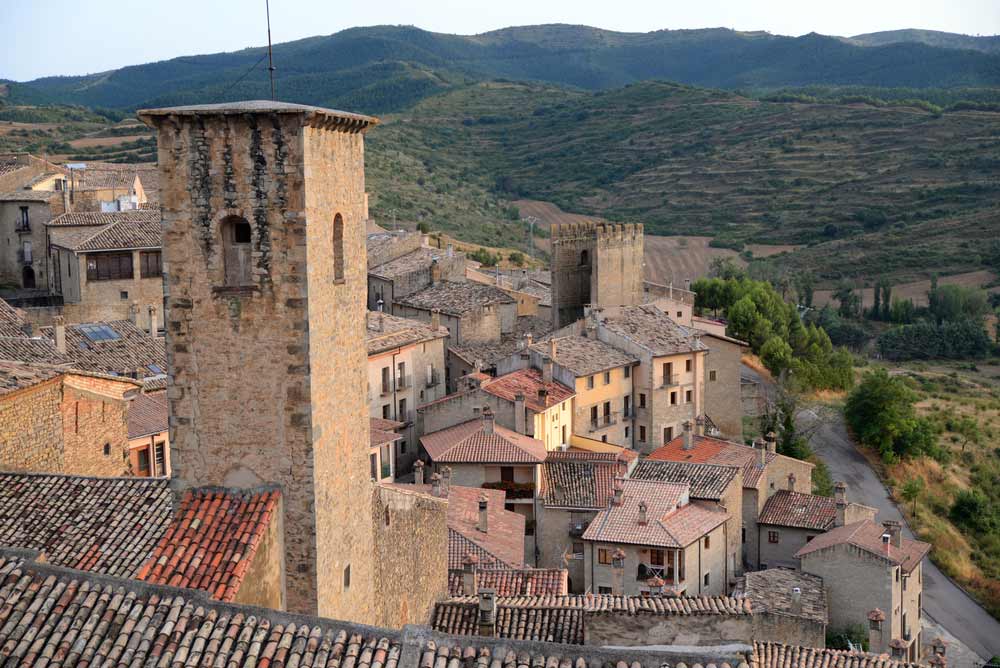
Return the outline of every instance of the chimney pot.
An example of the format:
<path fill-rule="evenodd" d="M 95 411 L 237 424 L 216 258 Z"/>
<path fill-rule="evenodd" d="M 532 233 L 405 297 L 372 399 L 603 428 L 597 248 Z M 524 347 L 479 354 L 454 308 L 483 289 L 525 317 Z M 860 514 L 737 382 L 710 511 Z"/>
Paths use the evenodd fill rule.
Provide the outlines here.
<path fill-rule="evenodd" d="M 56 350 L 61 354 L 66 354 L 66 339 L 65 320 L 63 316 L 56 316 L 54 319 L 54 333 Z"/>
<path fill-rule="evenodd" d="M 792 473 L 788 473 L 788 491 L 795 491 L 796 476 Z"/>
<path fill-rule="evenodd" d="M 414 483 L 418 485 L 424 484 L 424 473 L 425 465 L 423 461 L 419 459 L 414 462 Z"/>
<path fill-rule="evenodd" d="M 431 285 L 435 285 L 441 282 L 441 269 L 437 259 L 432 259 L 430 270 L 430 279 Z"/>
<path fill-rule="evenodd" d="M 436 308 L 431 310 L 431 325 L 432 329 L 436 330 L 441 327 L 440 310 Z"/>
<path fill-rule="evenodd" d="M 774 431 L 769 431 L 765 437 L 765 444 L 767 452 L 776 453 L 776 443 L 777 437 Z"/>
<path fill-rule="evenodd" d="M 557 342 L 555 337 L 551 337 L 549 341 L 549 358 L 554 362 L 556 357 L 557 349 Z"/>
<path fill-rule="evenodd" d="M 693 449 L 693 445 L 692 426 L 690 421 L 685 421 L 683 424 L 683 439 L 682 450 L 689 451 Z"/>
<path fill-rule="evenodd" d="M 478 506 L 478 530 L 483 533 L 488 533 L 488 497 L 484 494 L 479 497 Z"/>
<path fill-rule="evenodd" d="M 152 305 L 148 305 L 149 329 L 149 333 L 151 337 L 156 338 L 158 334 L 159 326 L 157 315 L 157 308 Z"/>
<path fill-rule="evenodd" d="M 696 429 L 696 434 L 700 436 L 705 436 L 705 427 L 706 421 L 704 416 L 698 415 L 695 421 Z"/>
<path fill-rule="evenodd" d="M 433 496 L 437 497 L 441 497 L 441 476 L 437 473 L 433 473 L 430 478 L 431 482 Z"/>
<path fill-rule="evenodd" d="M 647 512 L 648 508 L 646 502 L 640 502 L 638 505 L 638 524 L 642 526 L 647 525 Z"/>
<path fill-rule="evenodd" d="M 490 406 L 485 406 L 482 411 L 483 431 L 485 434 L 490 435 L 494 433 L 495 423 L 495 418 Z"/>
<path fill-rule="evenodd" d="M 883 522 L 883 526 L 886 532 L 889 536 L 892 547 L 899 548 L 901 547 L 901 525 L 898 521 L 892 520 L 887 520 Z"/>
<path fill-rule="evenodd" d="M 450 492 L 450 487 L 452 474 L 452 470 L 450 466 L 444 466 L 441 470 L 441 491 L 443 497 L 448 497 Z"/>
<path fill-rule="evenodd" d="M 802 590 L 798 587 L 793 587 L 791 593 L 791 610 L 792 614 L 799 615 L 802 611 L 802 604 L 801 600 Z"/>
<path fill-rule="evenodd" d="M 623 499 L 623 488 L 620 482 L 615 482 L 613 489 L 613 496 L 612 501 L 613 505 L 618 506 L 622 505 Z"/>
<path fill-rule="evenodd" d="M 496 609 L 495 590 L 491 589 L 483 589 L 478 592 L 479 602 L 479 635 L 489 637 L 494 637 L 496 633 Z"/>

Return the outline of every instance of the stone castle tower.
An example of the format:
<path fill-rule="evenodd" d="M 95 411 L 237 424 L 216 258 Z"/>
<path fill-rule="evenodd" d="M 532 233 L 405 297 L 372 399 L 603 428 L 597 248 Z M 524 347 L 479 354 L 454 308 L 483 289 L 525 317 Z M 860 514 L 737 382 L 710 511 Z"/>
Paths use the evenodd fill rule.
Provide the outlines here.
<path fill-rule="evenodd" d="M 282 487 L 286 603 L 289 610 L 363 622 L 392 624 L 400 619 L 379 608 L 376 582 L 380 577 L 380 542 L 405 543 L 388 529 L 393 500 L 371 482 L 368 461 L 369 423 L 366 395 L 365 299 L 366 295 L 365 200 L 363 135 L 376 119 L 307 106 L 269 102 L 248 102 L 140 111 L 140 118 L 158 129 L 168 361 L 170 368 L 171 459 L 177 487 L 212 485 L 243 488 L 269 483 Z M 446 559 L 444 511 L 437 507 L 440 516 L 422 520 Z M 432 600 L 446 579 L 446 561 L 437 573 L 433 559 L 427 594 Z M 403 618 L 420 613 L 425 601 L 403 603 Z"/>
<path fill-rule="evenodd" d="M 582 318 L 584 305 L 599 307 L 641 304 L 643 297 L 643 268 L 644 234 L 642 224 L 570 223 L 553 226 L 551 235 L 552 259 L 552 304 L 553 324 L 558 329 Z"/>

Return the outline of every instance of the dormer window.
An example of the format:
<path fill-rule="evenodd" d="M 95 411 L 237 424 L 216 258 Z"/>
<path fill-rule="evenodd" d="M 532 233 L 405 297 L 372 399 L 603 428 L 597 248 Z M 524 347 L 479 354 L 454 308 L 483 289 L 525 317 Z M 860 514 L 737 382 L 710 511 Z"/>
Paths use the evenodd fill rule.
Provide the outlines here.
<path fill-rule="evenodd" d="M 222 234 L 224 254 L 225 276 L 225 286 L 230 287 L 243 287 L 253 285 L 251 245 L 252 236 L 250 224 L 243 218 L 232 216 L 222 221 Z"/>

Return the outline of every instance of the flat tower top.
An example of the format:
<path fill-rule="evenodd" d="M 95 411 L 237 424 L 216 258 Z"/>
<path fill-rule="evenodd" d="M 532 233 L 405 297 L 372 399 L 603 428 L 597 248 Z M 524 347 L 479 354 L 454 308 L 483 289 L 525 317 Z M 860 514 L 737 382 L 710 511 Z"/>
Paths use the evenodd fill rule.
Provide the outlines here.
<path fill-rule="evenodd" d="M 363 130 L 378 123 L 378 119 L 374 117 L 308 105 L 264 100 L 249 100 L 215 104 L 193 105 L 139 110 L 136 115 L 147 124 L 152 124 L 154 118 L 166 116 L 216 116 L 254 114 L 300 114 L 310 121 L 317 121 L 351 127 L 357 130 Z"/>

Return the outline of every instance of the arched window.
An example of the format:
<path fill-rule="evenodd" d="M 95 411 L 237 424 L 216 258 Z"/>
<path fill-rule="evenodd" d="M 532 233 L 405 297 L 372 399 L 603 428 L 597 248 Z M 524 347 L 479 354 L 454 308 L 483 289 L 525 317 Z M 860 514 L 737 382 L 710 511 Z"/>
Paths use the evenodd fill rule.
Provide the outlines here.
<path fill-rule="evenodd" d="M 250 224 L 244 219 L 236 216 L 230 216 L 223 220 L 221 226 L 224 254 L 225 276 L 225 284 L 230 287 L 240 287 L 253 285 L 251 241 L 252 237 Z"/>
<path fill-rule="evenodd" d="M 338 283 L 344 282 L 345 278 L 344 269 L 344 225 L 342 216 L 338 213 L 334 218 L 332 234 L 334 281 Z"/>
<path fill-rule="evenodd" d="M 580 266 L 589 265 L 589 253 L 586 249 L 581 252 L 580 257 Z"/>
<path fill-rule="evenodd" d="M 22 284 L 25 289 L 32 289 L 36 288 L 36 283 L 35 272 L 31 266 L 24 266 L 22 272 Z"/>

